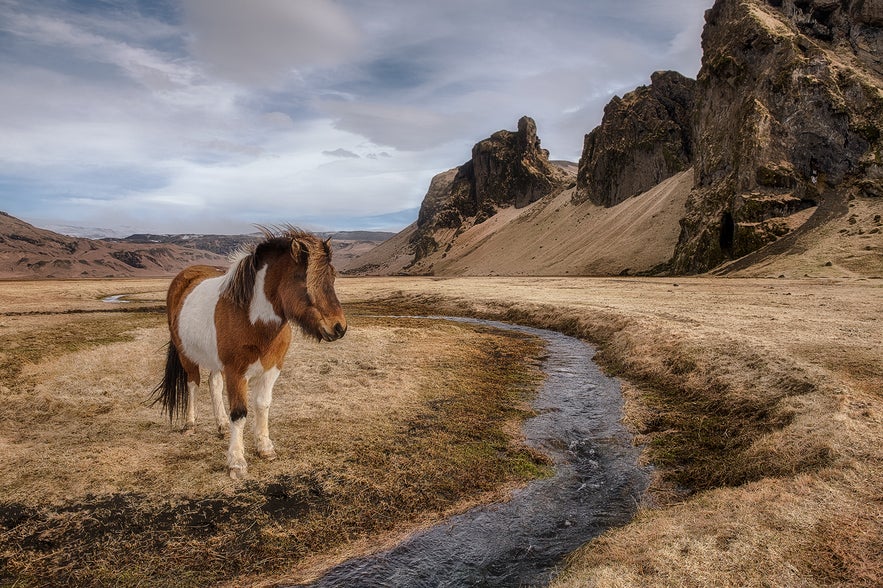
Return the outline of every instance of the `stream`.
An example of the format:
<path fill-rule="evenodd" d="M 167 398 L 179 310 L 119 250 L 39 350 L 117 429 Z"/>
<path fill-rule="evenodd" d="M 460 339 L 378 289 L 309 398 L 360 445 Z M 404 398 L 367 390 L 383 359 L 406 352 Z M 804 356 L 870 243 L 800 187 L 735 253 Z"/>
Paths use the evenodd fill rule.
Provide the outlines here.
<path fill-rule="evenodd" d="M 520 332 L 542 338 L 547 343 L 547 357 L 541 366 L 547 377 L 532 406 L 537 414 L 522 424 L 527 444 L 551 457 L 555 465 L 553 477 L 537 480 L 514 492 L 509 502 L 479 506 L 414 534 L 390 550 L 343 562 L 308 587 L 464 587 L 543 586 L 550 582 L 569 553 L 607 529 L 630 522 L 649 480 L 649 470 L 636 464 L 640 450 L 632 445 L 632 437 L 620 422 L 623 404 L 618 381 L 603 375 L 592 359 L 594 348 L 577 339 L 555 332 L 488 321 L 432 317 Z"/>
<path fill-rule="evenodd" d="M 114 295 L 108 296 L 102 299 L 102 302 L 113 304 L 122 304 L 129 303 L 129 301 L 123 298 L 128 295 L 124 294 L 118 294 Z"/>

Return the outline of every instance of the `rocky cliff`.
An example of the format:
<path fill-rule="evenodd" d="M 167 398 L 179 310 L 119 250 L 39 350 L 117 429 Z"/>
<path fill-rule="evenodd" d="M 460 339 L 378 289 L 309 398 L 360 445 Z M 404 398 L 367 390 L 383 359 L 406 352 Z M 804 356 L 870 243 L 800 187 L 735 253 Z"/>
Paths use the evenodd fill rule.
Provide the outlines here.
<path fill-rule="evenodd" d="M 657 72 L 650 83 L 608 103 L 601 125 L 586 135 L 574 202 L 590 201 L 608 208 L 640 193 L 669 176 L 694 164 L 695 178 L 670 271 L 677 273 L 698 273 L 753 252 L 789 234 L 808 230 L 846 213 L 848 199 L 883 196 L 883 61 L 883 0 L 718 0 L 706 14 L 702 66 L 696 83 L 673 72 Z"/>
<path fill-rule="evenodd" d="M 518 121 L 517 131 L 502 130 L 479 142 L 472 148 L 472 158 L 462 165 L 434 177 L 419 212 L 416 230 L 411 239 L 416 262 L 437 250 L 442 244 L 439 239 L 449 241 L 452 234 L 488 219 L 501 208 L 512 207 L 521 208 L 553 193 L 560 192 L 572 178 L 558 166 L 550 163 L 548 151 L 542 149 L 534 120 L 526 116 Z"/>
<path fill-rule="evenodd" d="M 819 207 L 808 227 L 845 213 L 847 198 L 883 196 L 883 81 L 880 70 L 880 29 L 883 5 L 880 1 L 782 0 L 719 0 L 706 14 L 706 25 L 702 35 L 703 59 L 697 82 L 695 125 L 695 181 L 672 264 L 674 273 L 701 272 L 754 251 L 800 227 L 791 217 L 805 208 Z"/>
<path fill-rule="evenodd" d="M 883 207 L 883 0 L 718 0 L 706 14 L 702 66 L 696 81 L 671 71 L 652 74 L 650 83 L 608 103 L 601 124 L 586 136 L 576 179 L 549 165 L 548 156 L 540 147 L 532 119 L 522 118 L 517 132 L 502 131 L 475 145 L 470 162 L 434 177 L 417 221 L 387 247 L 379 247 L 370 264 L 372 270 L 417 273 L 579 273 L 744 271 L 750 264 L 773 268 L 765 258 L 814 251 L 801 261 L 801 276 L 811 272 L 879 275 L 883 265 L 880 218 Z M 583 239 L 582 232 L 608 235 L 606 243 Z M 656 257 L 637 254 L 649 242 L 659 250 Z M 615 224 L 618 234 L 609 236 L 603 223 Z M 570 199 L 567 207 L 559 200 L 563 189 Z M 615 242 L 619 250 L 612 252 L 604 245 Z M 623 217 L 653 211 L 649 217 Z M 598 247 L 587 253 L 575 247 Z M 391 261 L 380 259 L 387 250 Z"/>
<path fill-rule="evenodd" d="M 693 156 L 692 119 L 696 81 L 675 72 L 654 72 L 649 86 L 642 86 L 620 98 L 615 96 L 606 106 L 601 124 L 586 135 L 578 172 L 575 202 L 590 201 L 601 206 L 613 206 L 658 184 L 665 179 L 690 167 Z"/>

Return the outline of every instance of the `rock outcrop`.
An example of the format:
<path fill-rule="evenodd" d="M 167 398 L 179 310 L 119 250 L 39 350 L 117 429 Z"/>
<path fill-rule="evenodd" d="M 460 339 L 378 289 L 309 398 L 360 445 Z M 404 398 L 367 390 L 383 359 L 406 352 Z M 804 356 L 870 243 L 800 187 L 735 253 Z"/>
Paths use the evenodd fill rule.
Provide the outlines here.
<path fill-rule="evenodd" d="M 517 132 L 501 130 L 476 144 L 472 150 L 472 158 L 462 165 L 434 177 L 420 210 L 416 230 L 412 238 L 416 261 L 437 250 L 440 245 L 437 232 L 447 229 L 457 231 L 482 222 L 493 215 L 501 208 L 513 206 L 520 208 L 562 189 L 572 178 L 560 168 L 549 161 L 549 153 L 542 148 L 534 120 L 526 116 L 519 119 Z"/>
<path fill-rule="evenodd" d="M 883 0 L 718 0 L 706 14 L 702 66 L 695 81 L 674 72 L 655 72 L 650 83 L 608 103 L 601 125 L 587 135 L 576 178 L 551 165 L 536 136 L 534 121 L 523 117 L 518 132 L 502 131 L 475 145 L 470 162 L 434 177 L 417 222 L 404 231 L 395 246 L 395 264 L 376 259 L 369 265 L 409 273 L 542 272 L 552 266 L 560 273 L 593 273 L 619 267 L 629 271 L 684 273 L 739 271 L 768 257 L 807 250 L 818 227 L 843 227 L 836 234 L 878 239 L 883 192 Z M 558 230 L 599 232 L 599 222 L 615 222 L 623 234 L 646 219 L 620 217 L 637 212 L 636 197 L 669 182 L 651 216 L 657 221 L 642 226 L 648 240 L 660 233 L 671 260 L 647 268 L 646 262 L 624 265 L 638 250 L 639 239 L 617 239 L 617 247 L 633 249 L 608 256 L 617 263 L 599 263 L 600 244 L 553 232 Z M 863 242 L 833 247 L 828 239 L 823 255 L 860 250 L 873 260 L 880 246 Z M 597 248 L 595 256 L 572 250 L 578 243 Z M 524 216 L 514 209 L 534 203 Z M 849 206 L 863 214 L 847 217 Z"/>
<path fill-rule="evenodd" d="M 883 75 L 883 16 L 883 0 L 771 0 L 767 3 L 778 8 L 795 24 L 800 32 L 811 38 L 851 52 L 866 66 L 879 75 Z"/>
<path fill-rule="evenodd" d="M 847 197 L 883 194 L 883 83 L 880 73 L 880 45 L 881 1 L 856 0 L 845 2 L 826 0 L 719 0 L 706 14 L 706 25 L 702 35 L 703 59 L 697 82 L 695 126 L 695 181 L 671 269 L 676 273 L 698 273 L 754 251 L 795 229 L 786 218 L 805 208 L 817 206 L 828 215 L 845 211 Z"/>
<path fill-rule="evenodd" d="M 611 207 L 694 164 L 694 189 L 688 201 L 678 245 L 670 269 L 675 273 L 701 272 L 750 253 L 802 227 L 795 214 L 816 206 L 819 213 L 807 229 L 845 211 L 847 197 L 883 196 L 883 61 L 883 0 L 718 0 L 706 14 L 702 66 L 696 82 L 672 72 L 656 72 L 650 84 L 608 103 L 601 125 L 586 135 L 574 199 Z"/>
<path fill-rule="evenodd" d="M 601 124 L 586 135 L 578 172 L 575 202 L 591 201 L 596 204 L 609 207 L 644 192 L 667 178 L 688 168 L 692 164 L 693 148 L 691 117 L 693 113 L 695 81 L 676 72 L 668 71 L 653 73 L 650 86 L 642 86 L 620 98 L 615 96 L 606 106 Z"/>

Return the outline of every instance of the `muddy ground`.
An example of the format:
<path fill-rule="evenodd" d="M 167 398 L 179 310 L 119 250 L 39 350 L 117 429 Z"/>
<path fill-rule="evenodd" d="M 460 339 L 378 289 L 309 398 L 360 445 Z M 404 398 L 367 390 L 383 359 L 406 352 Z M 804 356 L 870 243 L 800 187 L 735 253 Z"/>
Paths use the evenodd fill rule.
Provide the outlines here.
<path fill-rule="evenodd" d="M 544 473 L 544 461 L 519 445 L 517 422 L 527 414 L 525 401 L 538 382 L 535 359 L 543 353 L 534 340 L 456 325 L 372 318 L 385 313 L 471 314 L 556 329 L 597 343 L 602 367 L 625 380 L 626 421 L 645 448 L 644 459 L 657 467 L 654 483 L 635 521 L 590 543 L 574 556 L 557 585 L 880 585 L 883 559 L 883 397 L 883 280 L 875 279 L 350 278 L 338 280 L 338 292 L 351 316 L 348 337 L 331 345 L 299 341 L 277 386 L 270 425 L 281 459 L 268 464 L 251 455 L 251 479 L 236 486 L 223 475 L 223 443 L 214 432 L 207 401 L 201 405 L 201 424 L 195 436 L 183 435 L 142 402 L 160 374 L 164 335 L 163 280 L 0 282 L 0 385 L 6 401 L 0 409 L 1 581 L 29 584 L 242 584 L 305 577 L 350 554 L 363 552 L 477 501 L 505 495 L 506 489 Z M 129 292 L 131 303 L 109 309 L 102 296 Z"/>

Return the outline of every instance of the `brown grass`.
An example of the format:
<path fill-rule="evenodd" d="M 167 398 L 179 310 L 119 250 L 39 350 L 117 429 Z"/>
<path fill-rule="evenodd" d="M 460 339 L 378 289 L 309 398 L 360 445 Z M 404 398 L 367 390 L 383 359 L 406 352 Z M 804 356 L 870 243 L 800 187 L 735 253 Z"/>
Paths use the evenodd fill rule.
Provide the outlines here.
<path fill-rule="evenodd" d="M 369 318 L 350 305 L 348 336 L 332 345 L 297 340 L 275 390 L 270 427 L 280 459 L 268 463 L 250 455 L 250 479 L 242 485 L 227 480 L 224 470 L 225 441 L 216 437 L 206 399 L 200 405 L 202 422 L 195 435 L 184 435 L 143 403 L 161 372 L 161 347 L 167 337 L 162 313 L 130 312 L 63 314 L 93 304 L 90 296 L 79 294 L 65 307 L 62 294 L 54 307 L 62 314 L 0 315 L 5 345 L 0 382 L 8 399 L 0 411 L 0 582 L 24 585 L 196 585 L 256 582 L 265 577 L 302 577 L 354 552 L 368 551 L 402 533 L 481 500 L 502 496 L 508 488 L 545 473 L 544 460 L 519 443 L 516 423 L 528 415 L 526 399 L 539 379 L 536 359 L 543 351 L 534 339 L 514 334 L 436 321 Z"/>
<path fill-rule="evenodd" d="M 669 279 L 340 279 L 339 297 L 361 313 L 454 313 L 499 318 L 557 329 L 595 342 L 604 368 L 625 378 L 626 420 L 645 447 L 644 460 L 657 466 L 655 482 L 635 521 L 598 538 L 574 554 L 555 586 L 877 586 L 883 584 L 883 395 L 883 341 L 880 337 L 882 280 L 794 280 L 681 278 Z M 115 424 L 105 426 L 99 413 L 64 448 L 83 443 L 76 473 L 60 472 L 61 462 L 42 466 L 64 484 L 33 480 L 46 499 L 16 483 L 22 464 L 2 462 L 4 496 L 14 496 L 0 517 L 5 573 L 28 574 L 31 583 L 49 583 L 46 567 L 55 566 L 55 582 L 203 584 L 222 579 L 265 581 L 257 565 L 235 555 L 250 552 L 279 578 L 302 577 L 348 554 L 367 549 L 490 491 L 463 460 L 493 452 L 503 473 L 494 489 L 537 474 L 542 465 L 504 434 L 523 413 L 490 391 L 503 375 L 520 385 L 533 371 L 511 376 L 512 363 L 538 354 L 530 343 L 457 325 L 353 317 L 353 330 L 336 346 L 299 347 L 280 381 L 273 426 L 281 461 L 266 464 L 252 458 L 252 481 L 236 488 L 223 479 L 222 444 L 207 425 L 191 438 L 172 433 L 153 410 L 108 410 Z M 113 342 L 58 354 L 20 371 L 23 381 L 40 374 L 45 388 L 33 387 L 47 401 L 67 385 L 113 407 L 108 398 L 143 398 L 158 373 L 160 354 L 144 355 L 164 342 L 162 328 L 144 319 L 133 332 L 112 328 Z M 25 337 L 29 327 L 46 334 L 60 316 L 1 317 L 4 338 Z M 10 434 L 21 427 L 4 421 L 1 457 L 29 454 L 32 468 L 55 458 L 38 443 L 22 452 Z M 494 415 L 487 444 L 468 441 L 455 452 L 439 451 L 483 424 L 471 420 L 477 409 Z M 460 477 L 470 493 L 455 496 L 443 476 L 431 477 L 414 459 L 430 454 L 433 470 Z M 102 449 L 122 427 L 134 464 Z M 117 361 L 110 375 L 89 371 L 100 353 Z M 146 543 L 169 561 L 128 555 Z M 474 395 L 475 390 L 500 400 L 498 410 Z M 127 533 L 114 528 L 120 512 L 128 518 Z M 59 543 L 80 536 L 69 557 Z M 368 518 L 361 509 L 379 506 L 385 515 Z M 65 430 L 63 419 L 54 418 L 46 431 Z M 37 436 L 42 416 L 35 408 L 31 422 Z M 203 570 L 190 568 L 193 558 L 205 563 Z"/>
<path fill-rule="evenodd" d="M 393 282 L 354 281 L 350 287 L 363 298 L 390 301 L 416 312 L 425 309 L 496 317 L 554 329 L 585 338 L 599 345 L 598 361 L 610 372 L 625 378 L 626 420 L 646 449 L 643 458 L 657 467 L 653 486 L 637 519 L 622 529 L 610 531 L 572 556 L 568 570 L 554 586 L 694 586 L 843 585 L 875 586 L 883 584 L 883 452 L 878 441 L 883 437 L 883 342 L 879 335 L 882 282 L 873 280 L 729 280 L 696 278 L 652 279 L 502 279 L 404 279 Z"/>

